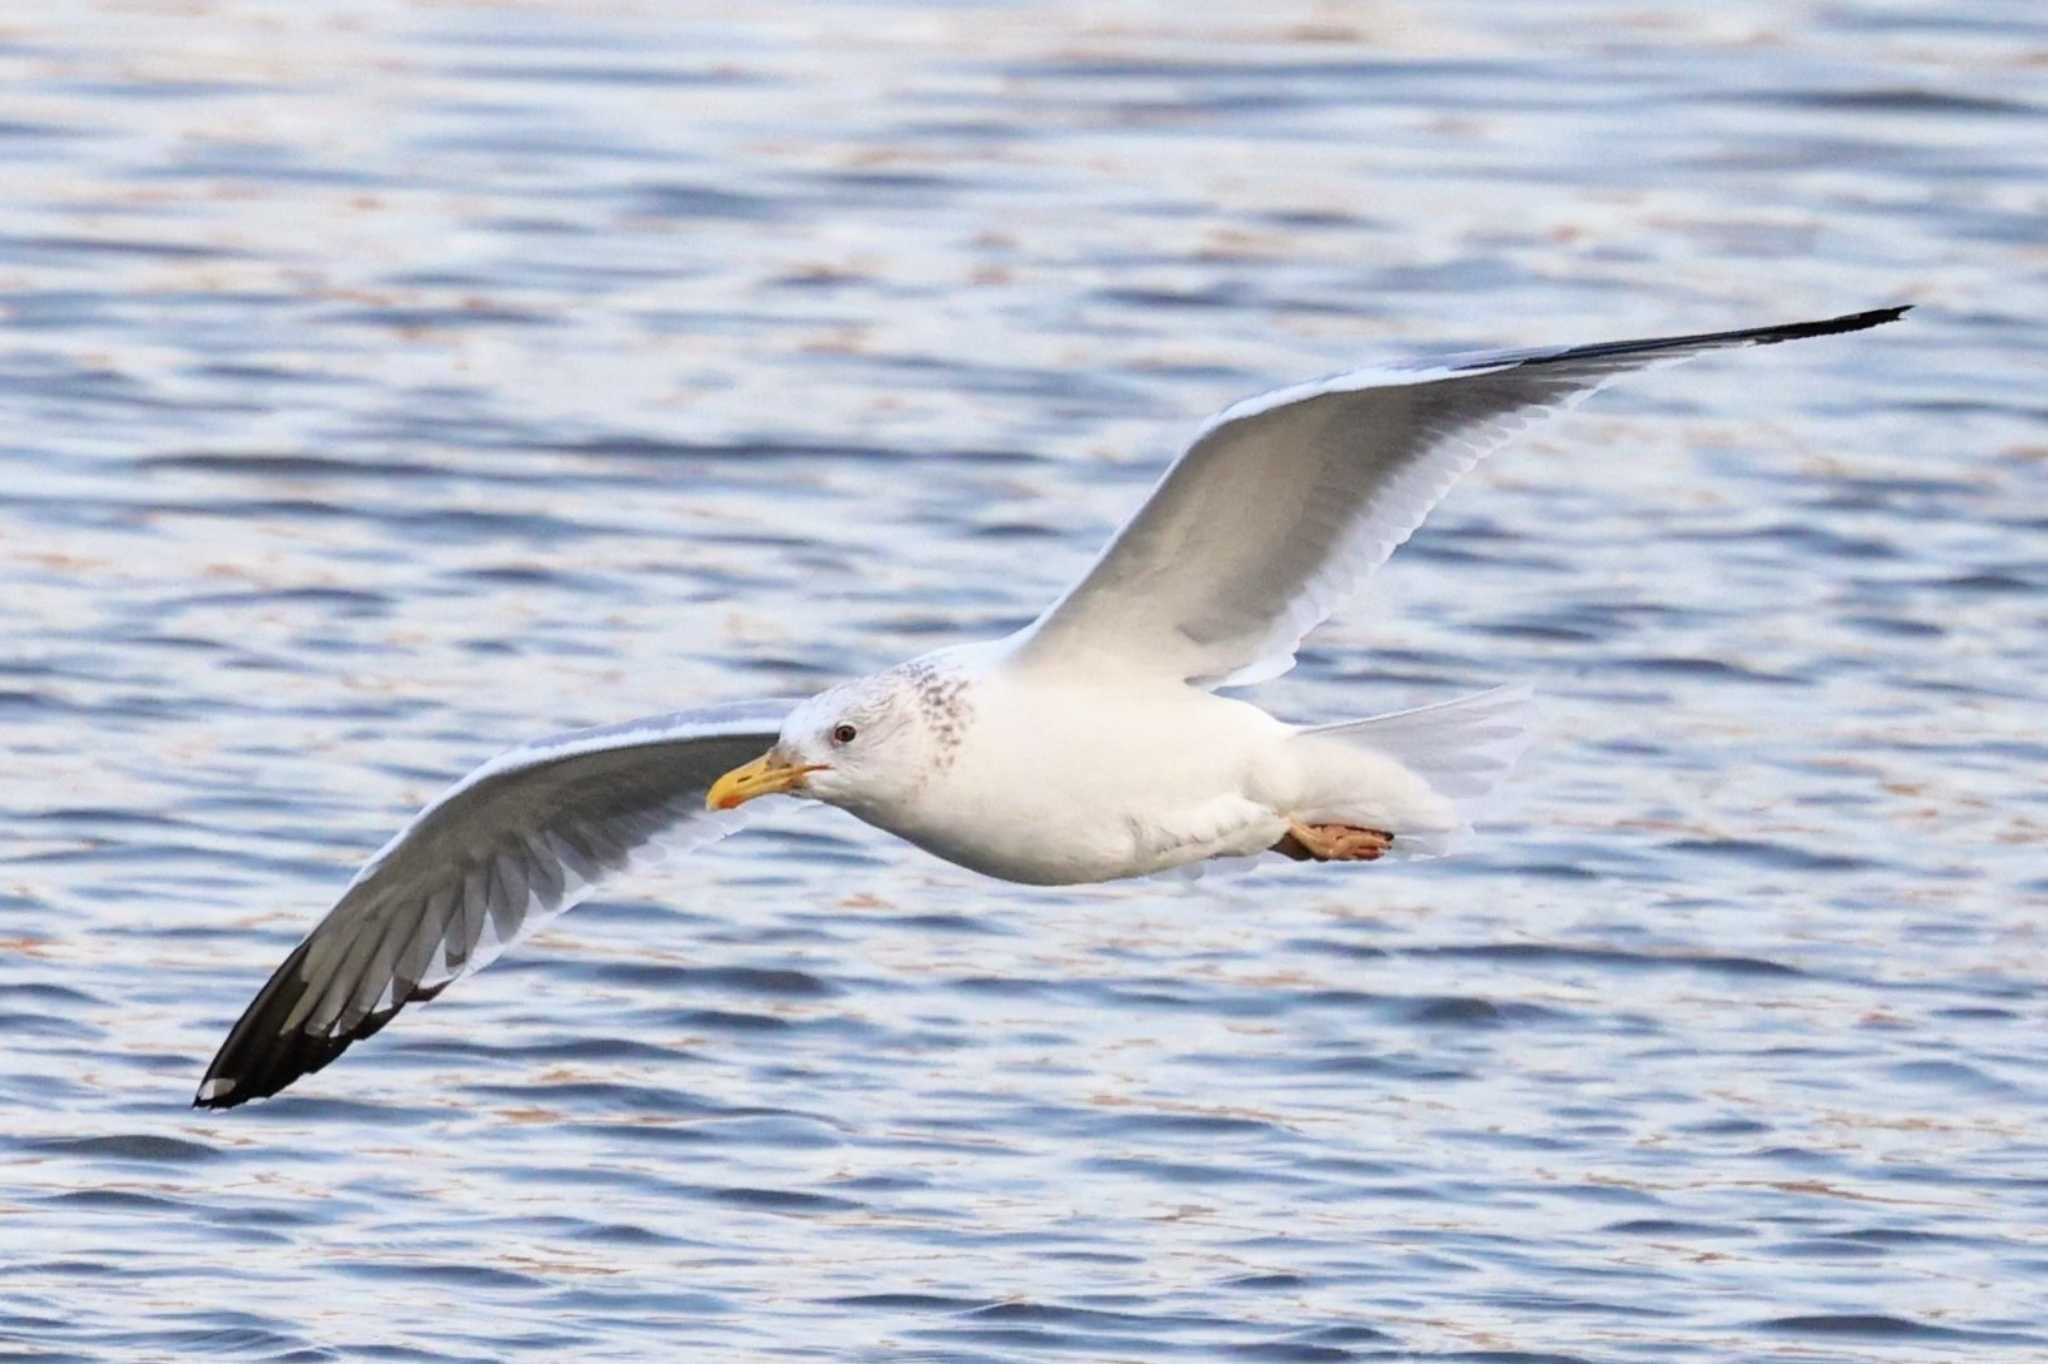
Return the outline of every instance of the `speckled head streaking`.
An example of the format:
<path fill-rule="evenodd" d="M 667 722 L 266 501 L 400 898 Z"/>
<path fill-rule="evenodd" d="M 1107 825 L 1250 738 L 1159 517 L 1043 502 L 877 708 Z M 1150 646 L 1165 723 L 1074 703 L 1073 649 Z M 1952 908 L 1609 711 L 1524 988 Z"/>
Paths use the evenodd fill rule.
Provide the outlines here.
<path fill-rule="evenodd" d="M 814 798 L 864 816 L 903 807 L 916 800 L 933 778 L 951 768 L 973 719 L 972 672 L 957 649 L 927 655 L 882 672 L 839 684 L 797 706 L 787 717 L 777 741 L 762 757 L 721 777 L 706 795 L 712 809 L 732 809 L 763 794 L 790 794 Z"/>

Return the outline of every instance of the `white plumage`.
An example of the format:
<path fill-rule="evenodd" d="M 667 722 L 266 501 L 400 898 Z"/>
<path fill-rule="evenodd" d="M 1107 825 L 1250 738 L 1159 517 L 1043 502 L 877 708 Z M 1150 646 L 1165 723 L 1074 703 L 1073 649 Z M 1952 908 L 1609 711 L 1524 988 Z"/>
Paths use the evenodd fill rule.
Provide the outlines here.
<path fill-rule="evenodd" d="M 804 700 L 705 708 L 526 744 L 484 765 L 425 810 L 369 862 L 243 1013 L 209 1068 L 194 1102 L 220 1108 L 274 1093 L 482 964 L 650 848 L 723 837 L 752 797 L 783 792 L 826 801 L 955 863 L 1011 881 L 1051 884 L 1109 880 L 1262 852 L 1347 861 L 1444 850 L 1519 753 L 1525 692 L 1511 688 L 1398 714 L 1304 730 L 1212 689 L 1254 683 L 1286 672 L 1302 639 L 1406 539 L 1459 476 L 1529 423 L 1578 403 L 1621 373 L 1714 350 L 1858 330 L 1896 319 L 1903 307 L 1811 323 L 1547 350 L 1499 352 L 1347 373 L 1248 399 L 1212 418 L 1081 580 L 1032 624 L 1008 639 L 947 649 Z"/>

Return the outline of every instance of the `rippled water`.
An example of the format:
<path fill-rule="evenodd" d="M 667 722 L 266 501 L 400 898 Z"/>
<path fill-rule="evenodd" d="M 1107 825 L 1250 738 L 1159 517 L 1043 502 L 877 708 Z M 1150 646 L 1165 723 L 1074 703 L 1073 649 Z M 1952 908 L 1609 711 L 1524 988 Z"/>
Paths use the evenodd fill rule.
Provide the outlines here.
<path fill-rule="evenodd" d="M 14 6 L 0 27 L 0 804 L 0 1354 L 38 1359 L 1945 1360 L 2048 1353 L 2048 811 L 2042 675 L 2048 671 L 2047 26 L 2024 5 L 1731 2 L 1705 7 L 1627 3 L 1245 7 L 765 6 L 742 22 L 711 6 Z M 1263 700 L 1295 718 L 1340 718 L 1522 677 L 1547 693 L 1549 726 L 1512 820 L 1461 861 L 1054 893 L 979 881 L 825 811 L 791 811 L 666 877 L 631 882 L 276 1101 L 218 1115 L 186 1108 L 204 1061 L 262 978 L 395 824 L 473 762 L 530 734 L 732 696 L 783 694 L 1024 621 L 1080 567 L 1203 414 L 1237 395 L 1381 354 L 1774 322 L 1900 301 L 1922 305 L 1904 326 L 1649 374 L 1484 468 Z"/>

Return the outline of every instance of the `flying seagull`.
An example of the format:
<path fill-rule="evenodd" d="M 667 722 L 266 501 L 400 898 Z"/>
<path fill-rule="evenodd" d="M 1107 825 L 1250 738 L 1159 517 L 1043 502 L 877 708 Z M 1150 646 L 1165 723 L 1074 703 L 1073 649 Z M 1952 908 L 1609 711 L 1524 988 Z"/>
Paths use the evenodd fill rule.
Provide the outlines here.
<path fill-rule="evenodd" d="M 1467 826 L 1460 807 L 1495 784 L 1519 749 L 1521 692 L 1507 689 L 1343 724 L 1301 728 L 1215 689 L 1253 684 L 1287 672 L 1302 639 L 1403 543 L 1460 475 L 1535 420 L 1571 408 L 1621 374 L 1713 351 L 1856 331 L 1899 319 L 1903 306 L 1818 321 L 1697 335 L 1460 355 L 1349 372 L 1242 400 L 1210 420 L 1081 579 L 1032 623 L 1004 639 L 953 646 L 805 699 L 712 706 L 537 740 L 490 759 L 422 811 L 358 872 L 334 907 L 276 970 L 231 1030 L 198 1088 L 195 1105 L 221 1108 L 272 1095 L 386 1025 L 405 1004 L 431 999 L 648 852 L 697 846 L 732 833 L 754 799 L 779 793 L 825 801 L 950 861 L 997 878 L 1040 885 L 1104 881 L 1274 850 L 1297 860 L 1354 861 L 1442 849 Z"/>

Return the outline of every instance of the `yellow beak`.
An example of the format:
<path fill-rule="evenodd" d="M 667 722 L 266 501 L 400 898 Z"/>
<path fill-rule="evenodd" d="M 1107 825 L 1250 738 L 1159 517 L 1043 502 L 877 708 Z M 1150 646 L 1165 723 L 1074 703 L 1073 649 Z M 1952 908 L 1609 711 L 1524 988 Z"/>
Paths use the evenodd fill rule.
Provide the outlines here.
<path fill-rule="evenodd" d="M 706 807 L 713 810 L 730 810 L 760 796 L 790 792 L 801 787 L 807 773 L 824 768 L 824 764 L 802 765 L 792 764 L 780 759 L 772 751 L 748 763 L 725 773 L 712 784 L 707 793 Z"/>

